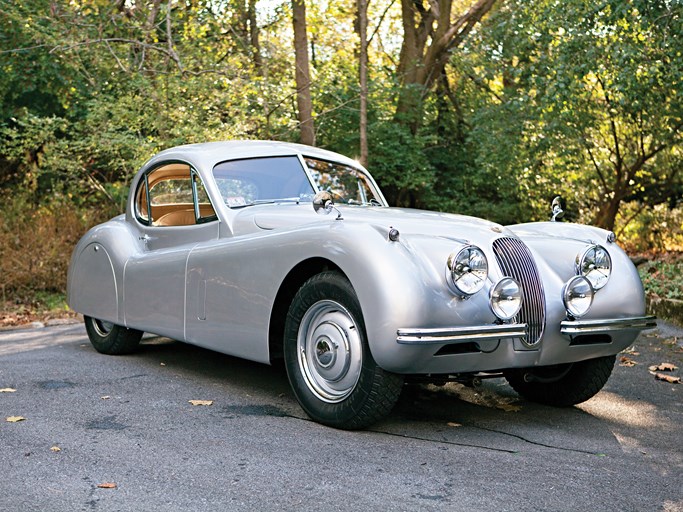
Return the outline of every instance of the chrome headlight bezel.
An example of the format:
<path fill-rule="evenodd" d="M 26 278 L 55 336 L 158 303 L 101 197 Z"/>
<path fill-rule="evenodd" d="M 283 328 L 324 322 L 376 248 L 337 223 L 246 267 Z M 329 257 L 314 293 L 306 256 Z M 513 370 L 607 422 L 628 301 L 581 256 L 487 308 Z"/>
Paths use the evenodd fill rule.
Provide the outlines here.
<path fill-rule="evenodd" d="M 518 314 L 522 304 L 524 295 L 520 284 L 513 277 L 502 277 L 490 290 L 489 296 L 490 300 L 489 302 L 491 310 L 497 318 L 503 321 L 508 321 L 514 318 Z"/>
<path fill-rule="evenodd" d="M 452 289 L 463 296 L 470 296 L 475 294 L 481 290 L 484 286 L 488 277 L 488 261 L 485 254 L 479 247 L 472 245 L 467 245 L 458 251 L 450 254 L 447 261 L 447 280 Z"/>
<path fill-rule="evenodd" d="M 571 278 L 564 286 L 562 292 L 562 297 L 565 308 L 570 317 L 579 318 L 588 313 L 592 305 L 595 292 L 589 279 L 584 276 L 578 275 Z"/>
<path fill-rule="evenodd" d="M 576 274 L 587 278 L 590 282 L 594 291 L 598 291 L 606 285 L 612 273 L 612 261 L 609 253 L 602 245 L 594 244 L 588 247 L 581 253 L 577 255 L 575 262 L 575 268 Z"/>

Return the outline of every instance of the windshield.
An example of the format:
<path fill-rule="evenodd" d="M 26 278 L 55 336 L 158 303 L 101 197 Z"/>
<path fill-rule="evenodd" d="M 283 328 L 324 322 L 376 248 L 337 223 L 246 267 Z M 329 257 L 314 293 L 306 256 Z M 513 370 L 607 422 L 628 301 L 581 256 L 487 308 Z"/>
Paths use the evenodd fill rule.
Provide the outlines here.
<path fill-rule="evenodd" d="M 340 204 L 373 205 L 382 205 L 379 194 L 375 192 L 373 185 L 364 173 L 347 165 L 310 158 L 304 158 L 317 187 L 321 191 L 326 191 L 332 194 L 334 202 Z"/>
<path fill-rule="evenodd" d="M 298 157 L 294 156 L 280 157 L 257 158 L 222 162 L 214 167 L 213 175 L 226 205 L 233 209 L 260 203 L 298 201 L 302 200 L 311 201 L 315 192 L 299 161 Z"/>

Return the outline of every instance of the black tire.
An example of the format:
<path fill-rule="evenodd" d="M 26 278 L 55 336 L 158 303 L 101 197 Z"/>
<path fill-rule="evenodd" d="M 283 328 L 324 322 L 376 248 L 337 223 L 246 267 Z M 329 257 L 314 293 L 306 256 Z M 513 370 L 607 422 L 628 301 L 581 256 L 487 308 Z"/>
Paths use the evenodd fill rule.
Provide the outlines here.
<path fill-rule="evenodd" d="M 510 370 L 504 373 L 507 381 L 515 391 L 528 400 L 539 403 L 559 407 L 568 407 L 585 401 L 591 398 L 601 390 L 610 376 L 617 356 L 612 355 L 568 364 L 545 367 Z"/>
<path fill-rule="evenodd" d="M 114 324 L 110 322 L 100 320 L 85 316 L 84 321 L 87 333 L 93 347 L 100 353 L 111 355 L 120 355 L 134 352 L 137 348 L 141 339 L 143 332 Z"/>
<path fill-rule="evenodd" d="M 373 358 L 369 348 L 360 304 L 349 281 L 338 272 L 327 271 L 310 278 L 299 290 L 293 300 L 286 318 L 284 341 L 284 356 L 289 382 L 300 405 L 313 420 L 326 425 L 343 429 L 358 429 L 366 427 L 384 417 L 390 412 L 400 395 L 404 377 L 386 371 L 379 367 Z"/>

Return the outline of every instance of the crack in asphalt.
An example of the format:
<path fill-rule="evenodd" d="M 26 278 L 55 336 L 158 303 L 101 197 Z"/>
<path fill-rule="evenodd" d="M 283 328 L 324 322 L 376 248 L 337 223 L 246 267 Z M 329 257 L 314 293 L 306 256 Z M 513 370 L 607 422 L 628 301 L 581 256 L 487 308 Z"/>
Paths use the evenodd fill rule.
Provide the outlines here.
<path fill-rule="evenodd" d="M 374 429 L 365 429 L 361 431 L 401 438 L 433 443 L 480 449 L 502 453 L 515 454 L 521 453 L 520 451 L 475 444 L 471 443 L 458 442 L 446 439 L 437 439 Z M 601 453 L 592 451 L 556 446 L 531 440 L 517 434 L 479 426 L 471 425 L 468 427 L 507 436 L 512 437 L 529 444 L 546 448 L 576 453 L 598 456 L 602 455 Z M 312 419 L 293 415 L 278 409 L 278 414 L 272 414 L 267 413 L 263 415 L 270 416 L 288 418 L 310 423 L 319 424 Z"/>
<path fill-rule="evenodd" d="M 583 450 L 575 448 L 561 447 L 539 442 L 531 440 L 517 434 L 513 434 L 508 432 L 488 428 L 479 426 L 471 426 L 474 428 L 486 431 L 508 436 L 515 438 L 527 443 L 538 446 L 553 449 L 564 451 L 593 455 L 597 456 L 602 455 L 601 453 L 587 450 Z"/>
<path fill-rule="evenodd" d="M 515 454 L 519 453 L 518 451 L 473 444 L 469 443 L 461 443 L 444 439 L 432 439 L 424 437 L 396 433 L 378 430 L 366 430 L 366 432 L 370 432 L 408 439 L 410 439 L 434 443 L 451 445 L 471 448 L 475 448 L 504 453 Z"/>

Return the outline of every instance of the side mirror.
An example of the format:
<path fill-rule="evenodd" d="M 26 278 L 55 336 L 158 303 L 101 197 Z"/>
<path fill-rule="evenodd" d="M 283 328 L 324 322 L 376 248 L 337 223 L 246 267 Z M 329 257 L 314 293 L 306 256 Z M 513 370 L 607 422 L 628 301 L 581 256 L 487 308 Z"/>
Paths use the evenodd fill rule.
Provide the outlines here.
<path fill-rule="evenodd" d="M 336 220 L 343 220 L 341 213 L 335 206 L 330 193 L 326 191 L 321 191 L 316 193 L 313 199 L 312 203 L 314 211 L 320 215 L 325 215 L 329 214 L 333 210 L 337 211 L 338 216 L 337 216 Z"/>
<path fill-rule="evenodd" d="M 554 222 L 560 219 L 564 216 L 564 212 L 561 207 L 561 196 L 556 196 L 553 200 L 551 204 L 552 212 L 551 221 Z"/>

